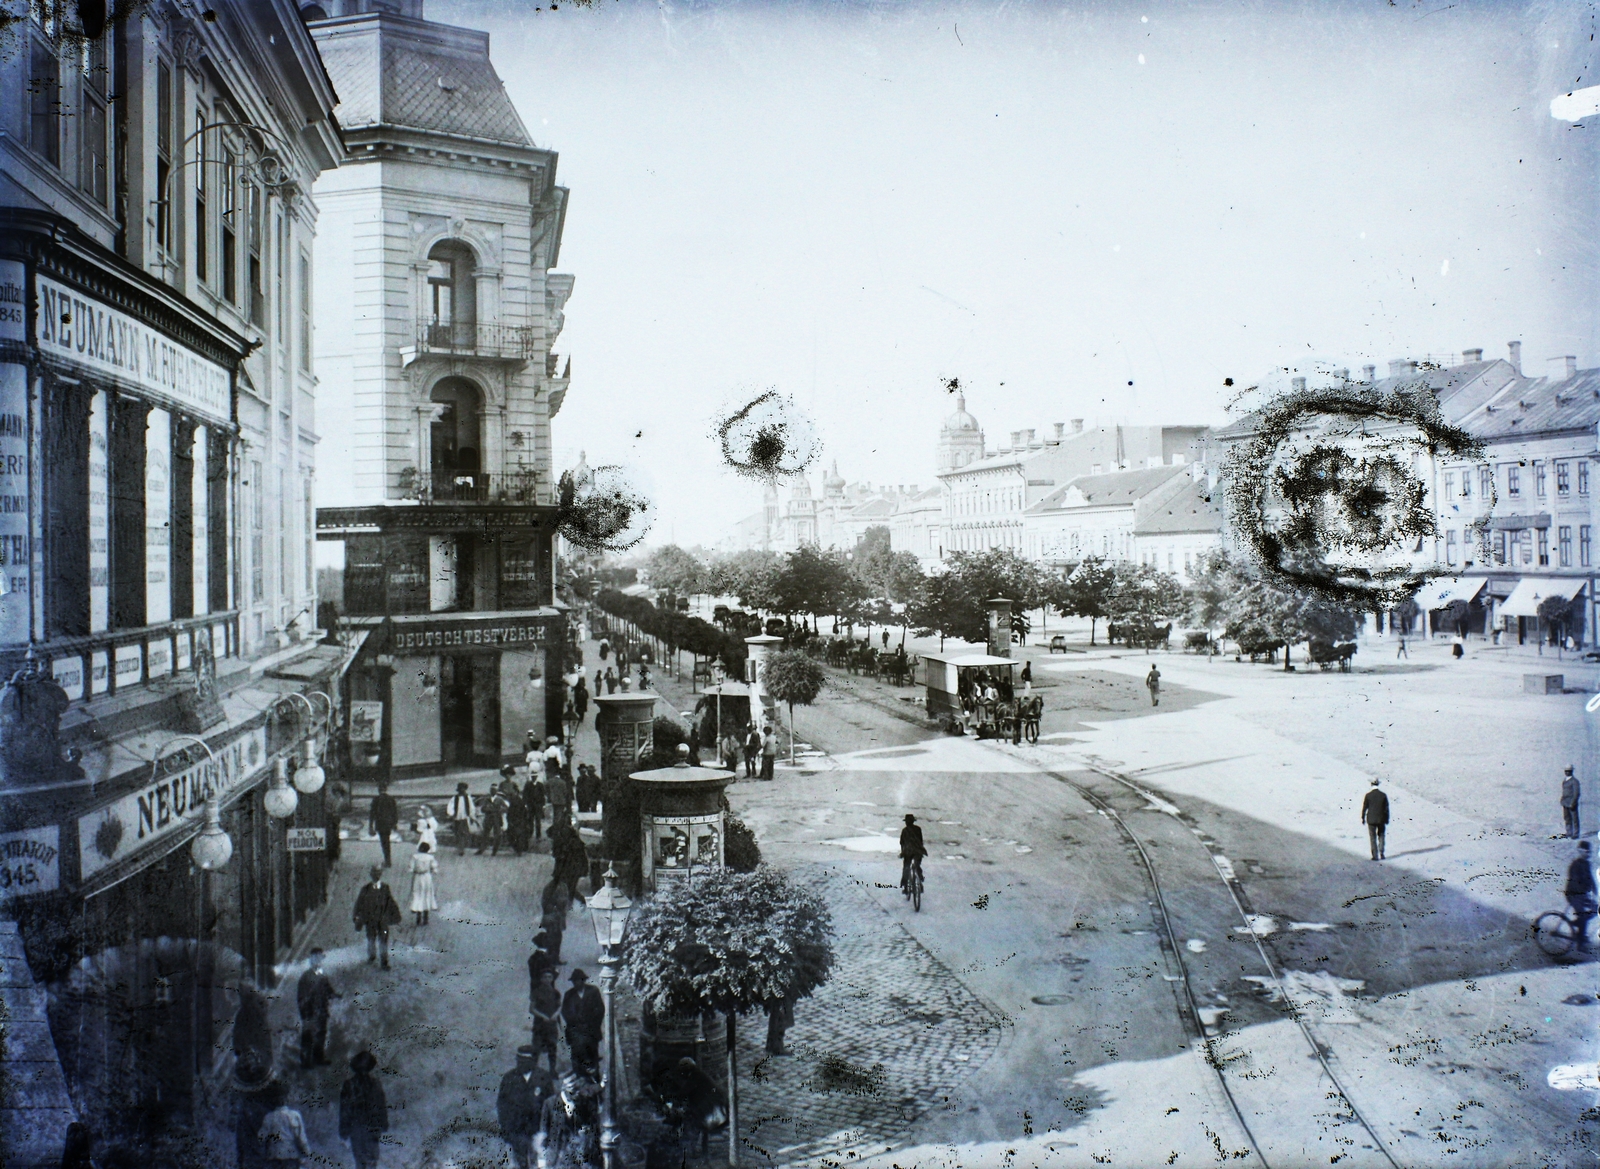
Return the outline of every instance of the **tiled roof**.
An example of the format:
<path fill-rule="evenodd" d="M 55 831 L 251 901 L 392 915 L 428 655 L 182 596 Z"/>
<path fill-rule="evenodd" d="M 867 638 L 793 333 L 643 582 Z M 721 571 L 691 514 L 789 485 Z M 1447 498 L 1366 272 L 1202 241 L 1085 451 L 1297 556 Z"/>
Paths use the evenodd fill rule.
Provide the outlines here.
<path fill-rule="evenodd" d="M 1217 502 L 1207 491 L 1203 482 L 1191 480 L 1176 493 L 1156 502 L 1135 520 L 1134 531 L 1135 536 L 1147 535 L 1220 532 L 1222 528 L 1221 510 Z"/>
<path fill-rule="evenodd" d="M 1600 369 L 1580 370 L 1573 378 L 1518 379 L 1507 386 L 1487 404 L 1469 416 L 1464 425 L 1470 433 L 1486 441 L 1503 441 L 1538 432 L 1593 430 L 1600 421 Z"/>
<path fill-rule="evenodd" d="M 1078 477 L 1035 503 L 1028 510 L 1033 513 L 1062 509 L 1065 496 L 1075 487 L 1081 492 L 1086 506 L 1131 505 L 1177 476 L 1187 474 L 1187 467 L 1167 465 L 1161 467 L 1122 471 Z"/>
<path fill-rule="evenodd" d="M 367 20 L 337 36 L 339 25 L 325 26 L 329 34 L 318 38 L 325 64 L 341 99 L 336 115 L 345 130 L 384 125 L 500 142 L 527 147 L 533 144 L 487 53 L 487 39 L 450 28 L 448 37 L 435 35 L 428 23 Z"/>

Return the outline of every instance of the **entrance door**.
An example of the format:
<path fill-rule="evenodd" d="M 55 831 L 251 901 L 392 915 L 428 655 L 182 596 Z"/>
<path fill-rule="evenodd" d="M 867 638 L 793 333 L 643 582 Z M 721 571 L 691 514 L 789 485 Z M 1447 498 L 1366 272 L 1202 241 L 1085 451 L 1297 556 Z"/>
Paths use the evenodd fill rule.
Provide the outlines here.
<path fill-rule="evenodd" d="M 441 660 L 440 715 L 442 758 L 446 767 L 454 766 L 471 767 L 474 762 L 474 681 L 473 658 L 466 656 L 445 655 Z"/>

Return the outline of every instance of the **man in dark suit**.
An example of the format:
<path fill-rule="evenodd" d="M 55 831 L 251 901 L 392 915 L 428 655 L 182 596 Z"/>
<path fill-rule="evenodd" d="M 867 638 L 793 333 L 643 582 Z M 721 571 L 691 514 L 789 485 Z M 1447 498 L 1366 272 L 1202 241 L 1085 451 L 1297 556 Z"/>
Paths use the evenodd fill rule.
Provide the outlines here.
<path fill-rule="evenodd" d="M 384 859 L 384 867 L 391 867 L 391 835 L 395 830 L 399 822 L 399 812 L 396 800 L 388 792 L 387 785 L 380 784 L 378 794 L 372 799 L 369 823 L 369 829 L 377 835 Z"/>
<path fill-rule="evenodd" d="M 605 1010 L 603 998 L 597 989 L 589 985 L 586 973 L 581 969 L 574 969 L 570 976 L 571 986 L 563 998 L 561 1013 L 566 1026 L 566 1034 L 574 1071 L 594 1075 L 599 1069 L 599 1050 L 604 1028 Z"/>
<path fill-rule="evenodd" d="M 1380 788 L 1380 781 L 1376 777 L 1371 780 L 1371 788 L 1365 795 L 1362 806 L 1361 819 L 1368 827 L 1372 861 L 1384 860 L 1386 843 L 1386 827 L 1390 817 L 1389 802 L 1386 794 Z"/>
<path fill-rule="evenodd" d="M 531 990 L 530 1011 L 532 1018 L 532 1049 L 536 1060 L 542 1055 L 547 1056 L 551 1073 L 556 1071 L 558 1056 L 558 1045 L 563 998 L 555 984 L 556 971 L 551 967 L 545 967 L 540 970 Z"/>
<path fill-rule="evenodd" d="M 302 1066 L 325 1065 L 331 1062 L 324 1056 L 332 999 L 339 997 L 323 967 L 324 951 L 320 948 L 314 948 L 310 951 L 308 968 L 297 981 L 297 1003 L 301 1020 L 300 1051 Z"/>
<path fill-rule="evenodd" d="M 1565 768 L 1560 800 L 1563 816 L 1565 833 L 1569 838 L 1576 839 L 1581 835 L 1579 808 L 1581 793 L 1581 786 L 1575 775 L 1573 766 L 1569 765 Z"/>
<path fill-rule="evenodd" d="M 371 1074 L 379 1066 L 376 1058 L 370 1051 L 362 1050 L 353 1057 L 350 1064 L 353 1074 L 341 1087 L 339 1107 L 339 1132 L 341 1137 L 349 1142 L 357 1169 L 375 1169 L 378 1163 L 381 1138 L 389 1126 L 386 1098 L 381 1082 Z"/>
<path fill-rule="evenodd" d="M 902 860 L 902 870 L 901 887 L 907 897 L 910 896 L 910 876 L 914 866 L 919 878 L 922 874 L 922 859 L 928 855 L 920 828 L 916 823 L 916 817 L 909 813 L 904 816 L 905 825 L 900 835 L 900 856 Z"/>
<path fill-rule="evenodd" d="M 390 887 L 383 882 L 383 872 L 381 866 L 373 866 L 370 871 L 371 882 L 362 887 L 354 907 L 353 920 L 356 930 L 365 930 L 368 940 L 368 963 L 377 960 L 381 950 L 382 968 L 389 969 L 389 929 L 403 919 Z"/>
<path fill-rule="evenodd" d="M 524 1045 L 518 1048 L 516 1067 L 503 1076 L 497 1100 L 497 1116 L 502 1136 L 510 1147 L 515 1169 L 529 1169 L 534 1138 L 540 1131 L 545 1101 L 553 1092 L 552 1076 L 538 1067 L 535 1047 Z"/>

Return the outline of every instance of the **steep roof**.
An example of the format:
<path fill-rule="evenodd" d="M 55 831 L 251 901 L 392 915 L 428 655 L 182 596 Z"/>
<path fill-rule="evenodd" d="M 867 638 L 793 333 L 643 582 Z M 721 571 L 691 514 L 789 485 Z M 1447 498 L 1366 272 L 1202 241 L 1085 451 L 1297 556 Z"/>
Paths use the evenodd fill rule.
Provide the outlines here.
<path fill-rule="evenodd" d="M 1530 434 L 1564 431 L 1593 430 L 1600 421 L 1600 369 L 1579 370 L 1572 378 L 1517 379 L 1468 417 L 1464 425 L 1472 434 L 1486 441 L 1506 441 Z"/>
<path fill-rule="evenodd" d="M 341 101 L 336 114 L 344 130 L 387 126 L 529 148 L 534 146 L 490 59 L 488 33 L 371 12 L 357 17 L 316 22 L 310 25 Z"/>
<path fill-rule="evenodd" d="M 1066 497 L 1074 491 L 1082 496 L 1082 506 L 1132 505 L 1178 476 L 1187 474 L 1187 467 L 1165 464 L 1161 467 L 1122 471 L 1078 477 L 1047 495 L 1027 509 L 1031 514 L 1064 509 Z"/>
<path fill-rule="evenodd" d="M 1175 493 L 1147 501 L 1148 506 L 1141 508 L 1134 525 L 1134 536 L 1221 532 L 1222 516 L 1219 504 L 1206 489 L 1204 483 L 1190 479 Z"/>

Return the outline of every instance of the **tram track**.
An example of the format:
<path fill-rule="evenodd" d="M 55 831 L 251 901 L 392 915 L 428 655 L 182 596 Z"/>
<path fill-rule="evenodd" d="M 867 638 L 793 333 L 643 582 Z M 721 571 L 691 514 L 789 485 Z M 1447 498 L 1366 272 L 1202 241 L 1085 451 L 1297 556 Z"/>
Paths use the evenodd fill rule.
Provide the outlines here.
<path fill-rule="evenodd" d="M 1397 1161 L 1355 1104 L 1329 1061 L 1329 1049 L 1314 1036 L 1302 1010 L 1297 1007 L 1278 967 L 1256 928 L 1256 917 L 1229 861 L 1178 807 L 1128 777 L 1087 758 L 1082 767 L 1118 787 L 1109 793 L 1053 768 L 1041 768 L 1045 775 L 1075 790 L 1088 804 L 1114 822 L 1143 865 L 1153 896 L 1153 904 L 1182 988 L 1185 1026 L 1197 1042 L 1258 1162 L 1267 1169 L 1275 1165 L 1250 1121 L 1228 1076 L 1227 1058 L 1220 1049 L 1224 1034 L 1208 1035 L 1192 969 L 1150 848 L 1162 842 L 1140 837 L 1123 813 L 1154 811 L 1172 818 L 1186 830 L 1182 833 L 1206 855 L 1207 867 L 1226 890 L 1238 921 L 1235 933 L 1250 939 L 1261 968 L 1333 1090 L 1350 1117 L 1371 1142 L 1370 1149 L 1391 1169 L 1401 1169 Z M 1123 792 L 1142 800 L 1139 808 L 1118 807 Z M 1334 1157 L 1334 1163 L 1343 1163 L 1348 1153 Z"/>

